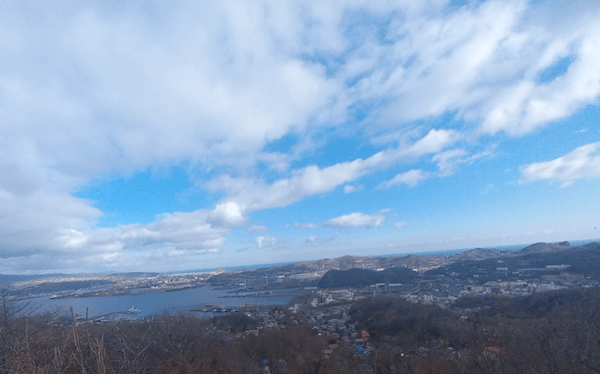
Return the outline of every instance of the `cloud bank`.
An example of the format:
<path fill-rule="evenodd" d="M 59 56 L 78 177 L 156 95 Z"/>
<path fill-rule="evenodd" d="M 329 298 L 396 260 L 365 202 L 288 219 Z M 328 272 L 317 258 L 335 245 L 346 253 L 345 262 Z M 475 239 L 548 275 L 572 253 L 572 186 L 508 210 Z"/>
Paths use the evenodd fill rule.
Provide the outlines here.
<path fill-rule="evenodd" d="M 600 177 L 600 142 L 596 142 L 579 147 L 565 155 L 550 161 L 541 162 L 525 165 L 521 167 L 521 177 L 520 182 L 525 183 L 542 180 L 548 180 L 560 183 L 562 187 L 567 187 L 580 179 Z"/>
<path fill-rule="evenodd" d="M 566 7 L 556 3 L 498 0 L 460 4 L 434 0 L 418 2 L 390 1 L 259 2 L 255 3 L 174 1 L 127 4 L 60 1 L 26 6 L 23 1 L 0 3 L 0 35 L 0 255 L 7 260 L 2 272 L 25 268 L 46 271 L 65 270 L 77 262 L 117 270 L 125 269 L 128 261 L 142 266 L 183 256 L 218 252 L 234 229 L 248 224 L 251 212 L 288 206 L 311 196 L 329 193 L 343 185 L 346 193 L 355 191 L 354 183 L 368 175 L 428 156 L 438 165 L 438 176 L 448 175 L 472 153 L 461 141 L 487 136 L 529 134 L 597 102 L 600 92 L 600 8 L 596 2 L 575 2 Z M 152 167 L 166 167 L 186 163 L 199 187 L 220 196 L 194 212 L 165 212 L 149 225 L 96 226 L 103 212 L 90 201 L 73 196 L 78 189 L 109 176 L 127 177 Z M 567 185 L 581 178 L 596 177 L 597 145 L 590 144 L 553 161 L 524 166 L 521 181 L 548 179 Z M 375 145 L 375 138 L 393 139 L 368 156 L 331 163 L 304 162 L 303 155 L 323 133 L 345 131 Z M 415 168 L 381 184 L 383 189 L 399 184 L 415 186 L 427 178 L 428 172 Z M 446 115 L 462 125 L 451 128 L 428 124 L 428 120 Z M 268 147 L 289 136 L 299 140 L 294 148 L 273 150 Z M 351 216 L 333 223 L 371 222 L 364 216 Z M 421 136 L 398 139 L 389 134 L 415 132 Z M 273 172 L 266 179 L 262 170 Z"/>
<path fill-rule="evenodd" d="M 325 222 L 325 226 L 344 227 L 356 227 L 363 226 L 374 227 L 381 226 L 385 220 L 385 216 L 382 214 L 369 215 L 358 212 L 354 212 L 349 214 L 340 216 L 329 220 Z"/>

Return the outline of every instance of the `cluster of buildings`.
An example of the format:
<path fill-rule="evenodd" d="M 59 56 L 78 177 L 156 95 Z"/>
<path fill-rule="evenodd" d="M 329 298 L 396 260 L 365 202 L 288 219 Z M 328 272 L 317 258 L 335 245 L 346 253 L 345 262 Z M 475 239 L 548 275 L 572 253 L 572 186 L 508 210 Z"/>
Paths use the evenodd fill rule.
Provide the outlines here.
<path fill-rule="evenodd" d="M 368 354 L 374 347 L 370 340 L 369 331 L 357 329 L 349 314 L 351 306 L 349 303 L 321 307 L 311 308 L 305 308 L 297 304 L 290 307 L 285 311 L 279 307 L 252 307 L 244 308 L 244 313 L 249 317 L 259 320 L 257 327 L 236 335 L 238 338 L 244 335 L 259 335 L 262 330 L 269 328 L 286 328 L 287 325 L 310 324 L 317 335 L 331 337 L 329 347 L 323 352 L 326 358 L 340 345 L 352 345 L 356 356 Z"/>

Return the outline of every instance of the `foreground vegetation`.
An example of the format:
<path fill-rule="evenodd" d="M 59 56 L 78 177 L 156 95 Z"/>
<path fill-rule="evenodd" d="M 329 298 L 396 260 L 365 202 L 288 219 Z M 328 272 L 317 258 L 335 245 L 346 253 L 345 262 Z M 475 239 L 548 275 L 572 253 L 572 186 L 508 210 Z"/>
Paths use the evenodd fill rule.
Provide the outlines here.
<path fill-rule="evenodd" d="M 257 321 L 241 313 L 211 319 L 182 315 L 160 315 L 149 321 L 51 326 L 49 315 L 24 316 L 4 299 L 0 313 L 0 372 L 9 373 L 295 373 L 600 373 L 600 291 L 597 287 L 570 291 L 556 291 L 520 298 L 493 297 L 460 299 L 448 310 L 432 305 L 412 304 L 399 299 L 382 296 L 362 300 L 349 306 L 349 313 L 356 330 L 370 332 L 370 340 L 363 341 L 357 337 L 321 334 L 318 328 L 308 321 L 302 322 L 297 315 L 288 314 L 277 327 L 262 329 L 257 335 L 244 333 L 256 327 Z"/>

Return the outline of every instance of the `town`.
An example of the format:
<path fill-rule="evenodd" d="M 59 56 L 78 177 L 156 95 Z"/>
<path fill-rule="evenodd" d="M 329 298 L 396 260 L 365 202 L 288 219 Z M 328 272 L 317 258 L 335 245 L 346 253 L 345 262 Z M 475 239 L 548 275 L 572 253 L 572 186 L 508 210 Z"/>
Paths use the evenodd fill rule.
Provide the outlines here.
<path fill-rule="evenodd" d="M 254 270 L 192 272 L 173 274 L 132 274 L 49 277 L 15 283 L 4 291 L 4 303 L 43 295 L 56 299 L 178 291 L 198 287 L 207 287 L 220 290 L 223 298 L 240 300 L 239 305 L 199 305 L 183 314 L 136 316 L 141 311 L 133 307 L 128 310 L 99 316 L 78 315 L 74 313 L 52 314 L 35 320 L 50 328 L 80 327 L 86 331 L 95 328 L 103 334 L 139 334 L 141 330 L 157 332 L 182 324 L 180 335 L 185 336 L 190 324 L 199 324 L 196 331 L 210 341 L 232 347 L 279 339 L 314 344 L 313 360 L 340 368 L 352 365 L 357 373 L 373 371 L 376 366 L 394 373 L 398 365 L 416 365 L 432 358 L 456 365 L 469 365 L 486 362 L 491 365 L 516 365 L 498 359 L 510 350 L 513 357 L 523 350 L 510 337 L 516 333 L 512 324 L 524 322 L 518 335 L 528 342 L 532 336 L 527 329 L 551 321 L 554 330 L 566 323 L 561 316 L 584 313 L 596 304 L 587 300 L 598 298 L 600 251 L 600 242 L 574 247 L 566 242 L 549 244 L 538 243 L 516 251 L 477 249 L 448 255 L 428 256 L 349 257 L 291 264 Z M 288 366 L 298 366 L 302 362 L 269 346 L 258 364 L 264 373 L 285 373 Z M 249 304 L 244 302 L 247 297 L 275 297 L 285 295 L 292 299 L 287 305 Z M 552 339 L 571 339 L 582 334 L 573 326 Z M 505 320 L 507 312 L 512 318 Z"/>

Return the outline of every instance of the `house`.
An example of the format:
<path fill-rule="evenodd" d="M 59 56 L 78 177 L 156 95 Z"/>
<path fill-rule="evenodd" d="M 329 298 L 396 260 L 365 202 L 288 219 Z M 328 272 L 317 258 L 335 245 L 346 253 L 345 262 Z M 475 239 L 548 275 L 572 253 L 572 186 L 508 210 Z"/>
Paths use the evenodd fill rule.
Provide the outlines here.
<path fill-rule="evenodd" d="M 501 355 L 505 354 L 506 352 L 500 348 L 495 346 L 488 346 L 484 348 L 484 356 L 491 359 L 496 359 Z"/>

